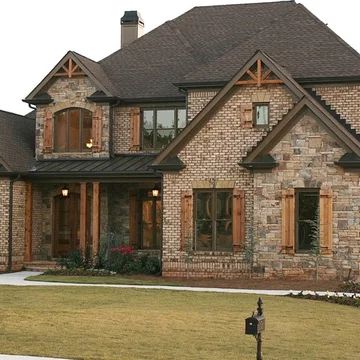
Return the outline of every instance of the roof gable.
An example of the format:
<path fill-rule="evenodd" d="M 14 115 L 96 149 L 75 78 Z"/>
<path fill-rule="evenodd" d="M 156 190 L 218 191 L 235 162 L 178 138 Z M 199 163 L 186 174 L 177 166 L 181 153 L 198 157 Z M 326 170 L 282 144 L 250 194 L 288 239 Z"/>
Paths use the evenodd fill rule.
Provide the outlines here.
<path fill-rule="evenodd" d="M 292 121 L 295 121 L 304 109 L 309 109 L 317 118 L 321 120 L 327 129 L 348 149 L 352 151 L 357 155 L 360 155 L 360 139 L 352 133 L 331 114 L 322 104 L 318 102 L 301 86 L 294 80 L 288 72 L 279 65 L 270 57 L 261 51 L 259 49 L 243 66 L 235 75 L 218 93 L 194 118 L 188 125 L 157 157 L 154 162 L 155 166 L 162 164 L 170 157 L 176 156 L 179 152 L 200 130 L 213 115 L 224 105 L 227 100 L 233 93 L 236 85 L 246 84 L 246 80 L 242 80 L 244 75 L 248 75 L 251 82 L 261 86 L 264 77 L 261 73 L 262 63 L 267 69 L 267 73 L 273 73 L 277 78 L 277 84 L 281 80 L 289 89 L 298 101 L 294 107 L 263 139 L 247 157 L 244 161 L 249 163 L 255 160 L 257 156 L 264 154 L 267 148 L 271 147 L 278 140 L 277 136 L 292 127 Z M 251 71 L 255 64 L 257 64 L 257 74 Z"/>
<path fill-rule="evenodd" d="M 97 88 L 102 91 L 108 96 L 112 96 L 114 90 L 104 71 L 99 64 L 94 61 L 72 51 L 69 51 L 56 65 L 48 74 L 24 100 L 26 102 L 30 103 L 39 96 L 43 96 L 41 93 L 42 89 L 55 77 L 64 77 L 87 76 L 92 80 Z"/>
<path fill-rule="evenodd" d="M 267 72 L 271 73 L 276 76 L 277 83 L 281 82 L 288 87 L 297 99 L 300 99 L 303 94 L 303 91 L 300 85 L 295 82 L 288 74 L 267 55 L 258 50 L 241 68 L 233 77 L 214 97 L 194 118 L 187 126 L 158 156 L 154 161 L 154 165 L 159 165 L 164 162 L 167 158 L 177 155 L 182 148 L 189 142 L 211 117 L 215 113 L 219 110 L 233 93 L 236 87 L 243 84 L 242 79 L 251 72 L 254 77 L 258 76 L 254 82 L 261 86 L 264 76 L 258 70 L 266 66 Z M 252 73 L 251 70 L 255 64 L 257 67 L 257 73 Z"/>

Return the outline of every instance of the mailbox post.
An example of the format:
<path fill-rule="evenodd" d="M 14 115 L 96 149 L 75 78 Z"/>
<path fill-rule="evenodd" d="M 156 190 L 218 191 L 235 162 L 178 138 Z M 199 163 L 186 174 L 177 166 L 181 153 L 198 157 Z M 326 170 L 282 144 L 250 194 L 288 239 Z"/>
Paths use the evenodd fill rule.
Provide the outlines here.
<path fill-rule="evenodd" d="M 257 304 L 258 305 L 257 309 L 257 313 L 255 316 L 254 311 L 251 317 L 245 319 L 245 334 L 249 335 L 253 335 L 256 339 L 257 343 L 257 360 L 263 360 L 262 353 L 262 333 L 265 329 L 265 318 L 263 314 L 263 306 L 262 308 L 263 303 L 261 299 L 262 298 L 259 298 Z"/>

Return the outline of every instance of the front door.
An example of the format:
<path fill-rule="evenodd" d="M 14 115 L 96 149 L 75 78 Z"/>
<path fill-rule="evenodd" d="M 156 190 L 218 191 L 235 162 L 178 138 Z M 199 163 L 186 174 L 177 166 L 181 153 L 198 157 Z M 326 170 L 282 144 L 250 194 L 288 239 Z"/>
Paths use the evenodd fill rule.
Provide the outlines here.
<path fill-rule="evenodd" d="M 54 228 L 53 257 L 57 258 L 66 256 L 73 251 L 78 250 L 80 241 L 79 237 L 80 229 L 80 198 L 79 194 L 73 193 L 66 197 L 59 195 L 54 198 Z"/>
<path fill-rule="evenodd" d="M 161 199 L 158 197 L 152 197 L 146 196 L 142 198 L 141 205 L 141 249 L 160 249 L 161 241 Z"/>

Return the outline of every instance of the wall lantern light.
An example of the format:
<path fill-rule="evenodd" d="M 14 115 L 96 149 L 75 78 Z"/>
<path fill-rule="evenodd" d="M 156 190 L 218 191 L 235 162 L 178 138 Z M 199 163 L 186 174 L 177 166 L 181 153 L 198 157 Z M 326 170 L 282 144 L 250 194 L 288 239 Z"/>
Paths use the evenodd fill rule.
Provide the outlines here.
<path fill-rule="evenodd" d="M 152 191 L 152 196 L 154 197 L 158 197 L 160 192 L 160 190 L 156 187 L 154 187 Z"/>
<path fill-rule="evenodd" d="M 64 197 L 68 197 L 69 193 L 69 190 L 67 186 L 64 186 L 61 191 L 62 196 Z"/>
<path fill-rule="evenodd" d="M 93 139 L 92 138 L 87 142 L 86 141 L 86 146 L 89 150 L 90 149 L 93 147 Z"/>

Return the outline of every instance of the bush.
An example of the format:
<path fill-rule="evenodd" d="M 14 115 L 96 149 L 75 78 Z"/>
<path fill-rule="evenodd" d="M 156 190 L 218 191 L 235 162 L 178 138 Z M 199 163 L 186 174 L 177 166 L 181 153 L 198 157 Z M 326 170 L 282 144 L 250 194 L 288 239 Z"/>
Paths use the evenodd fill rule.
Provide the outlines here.
<path fill-rule="evenodd" d="M 151 256 L 148 254 L 143 254 L 139 256 L 139 261 L 141 265 L 141 273 L 146 274 L 159 275 L 161 272 L 161 263 L 159 257 L 155 256 Z"/>
<path fill-rule="evenodd" d="M 320 295 L 315 292 L 314 294 L 308 294 L 310 293 L 304 294 L 302 290 L 301 292 L 295 295 L 295 294 L 290 293 L 288 296 L 292 297 L 305 299 L 322 301 L 339 304 L 344 305 L 352 306 L 356 307 L 360 307 L 360 298 L 358 298 L 355 294 L 351 296 L 325 295 Z"/>
<path fill-rule="evenodd" d="M 86 269 L 90 267 L 89 263 L 84 256 L 81 255 L 80 251 L 74 251 L 70 253 L 69 254 L 69 255 L 58 260 L 57 263 L 61 268 L 70 269 L 76 269 L 81 268 Z"/>
<path fill-rule="evenodd" d="M 360 293 L 360 282 L 349 281 L 345 281 L 341 286 L 341 291 L 355 293 Z"/>

